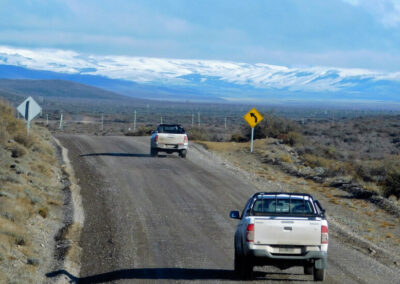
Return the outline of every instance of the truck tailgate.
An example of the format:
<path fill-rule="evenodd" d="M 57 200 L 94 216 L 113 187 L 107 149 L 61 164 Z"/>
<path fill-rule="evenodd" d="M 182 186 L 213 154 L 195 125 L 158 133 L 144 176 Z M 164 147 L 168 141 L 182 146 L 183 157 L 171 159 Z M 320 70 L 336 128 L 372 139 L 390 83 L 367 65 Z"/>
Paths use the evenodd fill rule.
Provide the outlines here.
<path fill-rule="evenodd" d="M 183 134 L 167 134 L 162 133 L 158 134 L 158 143 L 165 144 L 183 144 L 185 135 Z"/>
<path fill-rule="evenodd" d="M 269 218 L 256 218 L 254 228 L 254 244 L 277 245 L 321 245 L 321 221 L 315 220 L 310 220 L 306 218 L 285 219 Z"/>

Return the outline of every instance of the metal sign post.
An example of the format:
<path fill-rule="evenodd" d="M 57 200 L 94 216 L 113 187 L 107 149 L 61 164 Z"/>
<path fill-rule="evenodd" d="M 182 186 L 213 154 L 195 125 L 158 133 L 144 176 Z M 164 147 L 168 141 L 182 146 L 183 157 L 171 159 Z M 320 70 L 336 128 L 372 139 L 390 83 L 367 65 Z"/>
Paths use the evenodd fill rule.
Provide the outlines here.
<path fill-rule="evenodd" d="M 252 153 L 253 152 L 253 148 L 254 136 L 254 127 L 252 127 L 251 130 L 251 141 L 250 152 Z"/>
<path fill-rule="evenodd" d="M 254 127 L 262 121 L 263 117 L 257 110 L 258 109 L 253 108 L 245 115 L 243 117 L 250 126 L 251 128 L 251 137 L 250 152 L 253 152 L 254 138 Z"/>
<path fill-rule="evenodd" d="M 42 110 L 41 108 L 32 97 L 29 97 L 17 107 L 18 113 L 24 116 L 24 117 L 27 122 L 27 133 L 29 136 L 30 127 L 30 123 Z"/>

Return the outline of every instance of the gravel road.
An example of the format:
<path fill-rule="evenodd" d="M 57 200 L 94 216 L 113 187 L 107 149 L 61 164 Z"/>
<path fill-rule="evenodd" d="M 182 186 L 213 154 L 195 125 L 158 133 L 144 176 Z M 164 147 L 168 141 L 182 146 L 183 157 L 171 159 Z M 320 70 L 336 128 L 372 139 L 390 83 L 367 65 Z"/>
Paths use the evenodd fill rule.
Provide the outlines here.
<path fill-rule="evenodd" d="M 85 225 L 82 232 L 80 244 L 83 250 L 81 262 L 81 275 L 71 275 L 67 272 L 62 272 L 72 280 L 81 283 L 101 283 L 110 281 L 118 283 L 191 282 L 216 283 L 220 282 L 235 283 L 233 269 L 233 238 L 236 221 L 229 218 L 229 211 L 235 209 L 241 210 L 251 194 L 258 190 L 242 173 L 224 164 L 216 157 L 196 145 L 190 147 L 187 159 L 180 158 L 175 154 L 153 158 L 149 156 L 149 137 L 105 137 L 78 135 L 61 135 L 57 137 L 67 149 L 80 186 L 85 214 Z M 400 283 L 399 270 L 394 267 L 388 267 L 353 248 L 332 234 L 330 241 L 328 266 L 326 283 Z M 265 281 L 270 282 L 311 282 L 312 276 L 303 275 L 301 268 L 293 268 L 282 271 L 272 268 L 255 267 L 255 282 Z"/>

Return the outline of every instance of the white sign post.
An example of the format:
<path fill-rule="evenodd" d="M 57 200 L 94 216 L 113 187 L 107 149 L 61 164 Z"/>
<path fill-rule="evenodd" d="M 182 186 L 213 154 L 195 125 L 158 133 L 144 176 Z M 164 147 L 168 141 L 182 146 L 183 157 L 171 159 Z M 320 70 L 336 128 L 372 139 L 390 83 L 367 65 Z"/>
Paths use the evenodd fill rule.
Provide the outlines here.
<path fill-rule="evenodd" d="M 40 112 L 41 114 L 42 109 L 36 102 L 32 97 L 29 97 L 17 107 L 18 112 L 24 117 L 27 122 L 27 133 L 29 136 L 30 125 L 30 121 L 34 119 Z"/>

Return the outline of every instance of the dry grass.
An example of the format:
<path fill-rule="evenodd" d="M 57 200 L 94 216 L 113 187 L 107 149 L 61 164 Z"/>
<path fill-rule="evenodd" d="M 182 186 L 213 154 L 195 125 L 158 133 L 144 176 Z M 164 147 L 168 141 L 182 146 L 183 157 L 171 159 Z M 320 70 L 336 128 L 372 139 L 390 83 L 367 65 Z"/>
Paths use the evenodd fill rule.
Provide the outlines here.
<path fill-rule="evenodd" d="M 26 126 L 24 122 L 15 118 L 15 111 L 5 103 L 0 101 L 0 181 L 1 185 L 0 192 L 0 282 L 33 283 L 39 269 L 42 264 L 41 256 L 38 252 L 43 253 L 43 249 L 40 245 L 44 236 L 38 237 L 42 232 L 43 224 L 40 220 L 48 220 L 51 212 L 48 204 L 55 206 L 62 206 L 62 194 L 57 192 L 60 188 L 57 171 L 60 171 L 53 146 L 49 142 L 51 135 L 45 130 L 33 125 L 29 137 L 26 132 Z M 50 240 L 54 236 L 48 236 Z"/>
<path fill-rule="evenodd" d="M 383 221 L 380 223 L 380 227 L 385 228 L 391 227 L 395 227 L 395 224 L 387 222 L 388 221 Z"/>
<path fill-rule="evenodd" d="M 282 162 L 289 163 L 293 163 L 293 162 L 290 155 L 288 154 L 283 154 L 282 155 L 281 154 L 279 158 Z"/>

